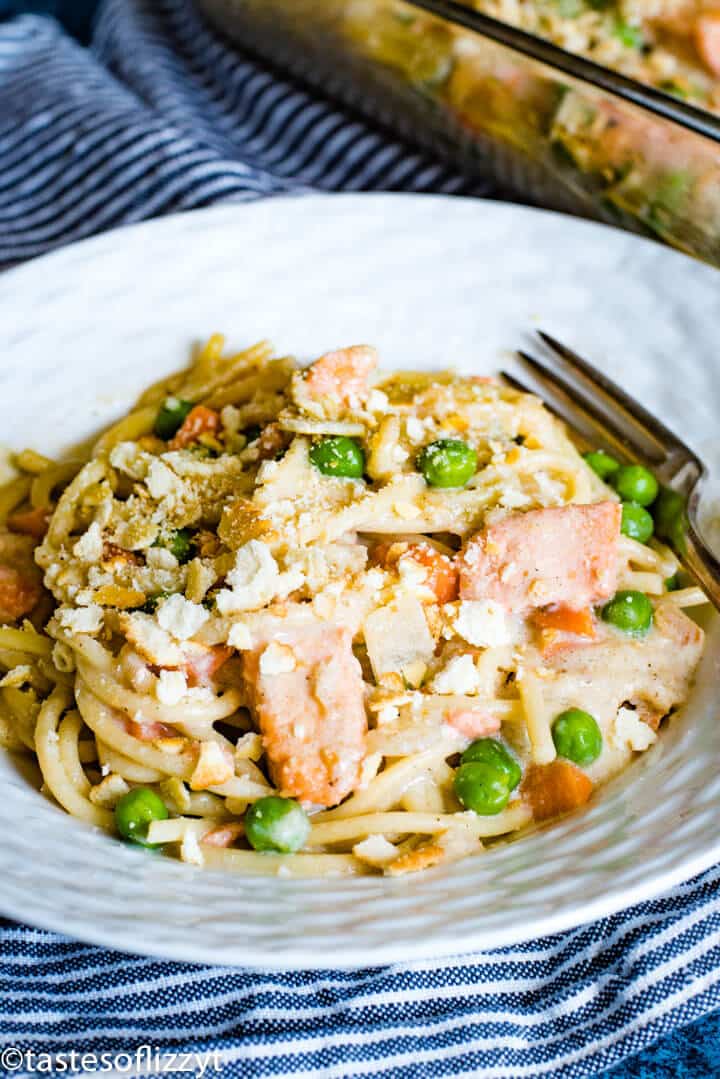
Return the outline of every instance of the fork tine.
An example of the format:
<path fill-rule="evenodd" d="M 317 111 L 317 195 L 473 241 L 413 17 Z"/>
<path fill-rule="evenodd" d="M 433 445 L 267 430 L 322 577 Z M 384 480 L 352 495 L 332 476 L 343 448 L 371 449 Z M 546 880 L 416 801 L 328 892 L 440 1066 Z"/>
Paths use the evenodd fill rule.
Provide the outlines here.
<path fill-rule="evenodd" d="M 606 428 L 590 417 L 582 407 L 570 401 L 557 385 L 533 373 L 534 386 L 529 386 L 514 375 L 504 370 L 500 374 L 513 388 L 521 392 L 540 396 L 548 409 L 556 415 L 570 428 L 592 449 L 602 448 L 610 452 L 617 452 L 618 448 L 625 451 L 625 446 L 607 434 Z"/>
<path fill-rule="evenodd" d="M 538 335 L 550 351 L 564 361 L 564 367 L 574 373 L 580 375 L 584 382 L 596 391 L 600 389 L 615 405 L 619 407 L 630 417 L 666 452 L 673 451 L 677 454 L 696 460 L 696 454 L 668 428 L 614 382 L 574 351 L 544 331 L 539 330 Z"/>
<path fill-rule="evenodd" d="M 518 355 L 530 367 L 539 383 L 561 391 L 576 409 L 581 408 L 604 433 L 626 454 L 641 460 L 649 460 L 657 467 L 666 460 L 666 454 L 658 447 L 658 443 L 633 421 L 627 419 L 622 412 L 611 406 L 597 393 L 593 398 L 589 392 L 564 374 L 548 366 L 529 354 L 519 350 Z"/>

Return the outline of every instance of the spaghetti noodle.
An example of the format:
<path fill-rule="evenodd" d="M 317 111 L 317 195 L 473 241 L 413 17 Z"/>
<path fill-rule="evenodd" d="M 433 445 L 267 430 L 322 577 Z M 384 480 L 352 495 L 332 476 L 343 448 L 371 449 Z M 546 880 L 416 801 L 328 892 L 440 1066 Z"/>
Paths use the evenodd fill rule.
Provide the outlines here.
<path fill-rule="evenodd" d="M 679 564 L 669 547 L 622 534 L 620 498 L 585 462 L 559 422 L 536 399 L 483 377 L 402 372 L 379 378 L 374 350 L 362 345 L 327 354 L 304 370 L 263 343 L 230 357 L 215 334 L 186 369 L 149 387 L 132 412 L 103 434 L 87 460 L 53 461 L 29 450 L 15 456 L 17 473 L 0 494 L 0 745 L 37 756 L 45 793 L 71 814 L 101 829 L 165 847 L 191 863 L 283 875 L 406 873 L 479 852 L 490 841 L 574 808 L 655 741 L 660 722 L 685 701 L 702 647 L 702 633 L 681 609 L 705 601 L 695 585 L 668 590 Z"/>

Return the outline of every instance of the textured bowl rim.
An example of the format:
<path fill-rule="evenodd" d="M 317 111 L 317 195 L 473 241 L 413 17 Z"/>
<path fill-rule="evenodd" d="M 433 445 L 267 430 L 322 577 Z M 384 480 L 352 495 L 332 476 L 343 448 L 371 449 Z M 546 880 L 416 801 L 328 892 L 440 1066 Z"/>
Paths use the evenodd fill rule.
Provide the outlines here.
<path fill-rule="evenodd" d="M 578 927 L 664 893 L 713 865 L 720 859 L 720 837 L 708 836 L 703 850 L 688 856 L 680 844 L 675 861 L 625 890 L 598 896 L 580 907 L 574 901 L 551 913 L 540 913 L 532 925 L 520 920 L 499 928 L 466 931 L 447 925 L 439 936 L 430 940 L 422 936 L 412 942 L 389 940 L 371 947 L 350 941 L 338 953 L 310 952 L 305 944 L 288 938 L 282 951 L 264 951 L 255 944 L 245 950 L 236 946 L 226 952 L 178 929 L 172 942 L 165 938 L 160 946 L 154 945 L 141 924 L 129 917 L 123 925 L 108 925 L 80 910 L 46 911 L 40 916 L 7 889 L 0 873 L 0 908 L 6 916 L 62 933 L 68 933 L 87 942 L 136 953 L 185 961 L 229 964 L 256 969 L 342 969 L 456 956 L 500 948 Z M 624 242 L 653 253 L 660 259 L 679 260 L 677 266 L 699 266 L 681 254 L 661 248 L 652 241 L 625 235 L 598 223 L 578 220 L 547 211 L 490 201 L 443 196 L 393 194 L 285 196 L 272 200 L 278 214 L 291 205 L 290 215 L 320 212 L 331 203 L 336 207 L 376 206 L 386 199 L 393 199 L 393 213 L 401 213 L 404 204 L 414 213 L 440 207 L 445 215 L 476 213 L 479 220 L 511 214 L 514 220 L 540 218 L 579 236 L 622 236 Z M 90 238 L 20 266 L 4 275 L 0 288 L 0 307 L 16 286 L 32 290 L 37 279 L 51 277 L 66 260 L 71 264 L 79 253 L 82 266 L 96 252 L 105 252 L 116 243 L 122 246 L 127 236 L 138 238 L 191 225 L 195 233 L 220 229 L 227 223 L 245 223 L 255 206 L 268 206 L 266 202 L 240 206 L 222 206 L 144 222 Z M 184 866 L 182 870 L 200 874 L 210 884 L 214 878 L 227 884 L 227 874 Z M 147 855 L 123 849 L 123 858 L 144 860 Z M 88 826 L 69 822 L 86 833 Z M 278 878 L 261 878 L 268 882 Z"/>

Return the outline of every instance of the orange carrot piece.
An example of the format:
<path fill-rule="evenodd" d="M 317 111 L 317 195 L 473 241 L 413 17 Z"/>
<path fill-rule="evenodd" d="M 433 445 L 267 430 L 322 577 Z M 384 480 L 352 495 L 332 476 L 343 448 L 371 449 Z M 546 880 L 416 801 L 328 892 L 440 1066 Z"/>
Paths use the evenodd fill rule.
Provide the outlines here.
<path fill-rule="evenodd" d="M 596 634 L 592 608 L 575 609 L 565 605 L 554 605 L 549 607 L 539 609 L 533 613 L 532 618 L 533 623 L 542 629 L 552 629 L 583 637 L 594 638 Z"/>
<path fill-rule="evenodd" d="M 458 595 L 458 573 L 450 557 L 439 552 L 429 545 L 420 543 L 412 546 L 400 560 L 404 558 L 412 559 L 426 569 L 427 575 L 425 583 L 434 593 L 438 603 L 444 604 L 454 601 Z"/>
<path fill-rule="evenodd" d="M 409 544 L 399 541 L 394 543 L 382 542 L 373 547 L 371 559 L 374 564 L 389 567 L 396 565 L 405 559 L 411 559 L 426 570 L 425 584 L 433 592 L 438 603 L 449 603 L 458 598 L 458 574 L 451 557 L 435 550 L 430 544 L 424 543 Z"/>
<path fill-rule="evenodd" d="M 546 820 L 575 809 L 587 802 L 593 790 L 593 785 L 589 777 L 576 766 L 568 761 L 558 759 L 548 764 L 542 765 L 531 765 L 526 773 L 520 790 L 531 807 L 535 821 Z"/>
<path fill-rule="evenodd" d="M 176 450 L 184 448 L 197 441 L 202 434 L 208 433 L 215 434 L 221 428 L 221 420 L 219 414 L 214 410 L 202 405 L 196 405 L 190 411 L 182 424 L 169 444 L 169 449 Z"/>

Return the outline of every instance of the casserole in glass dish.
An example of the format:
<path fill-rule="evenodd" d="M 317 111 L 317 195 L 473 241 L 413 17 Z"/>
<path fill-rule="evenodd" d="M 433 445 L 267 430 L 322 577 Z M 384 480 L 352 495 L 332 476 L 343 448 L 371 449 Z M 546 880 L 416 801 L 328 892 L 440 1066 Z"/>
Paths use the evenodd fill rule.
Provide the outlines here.
<path fill-rule="evenodd" d="M 720 265 L 720 118 L 679 98 L 670 83 L 666 93 L 451 0 L 198 0 L 209 19 L 238 42 L 417 143 L 444 155 L 467 173 L 488 176 L 523 198 L 609 222 L 655 237 L 715 265 Z"/>

